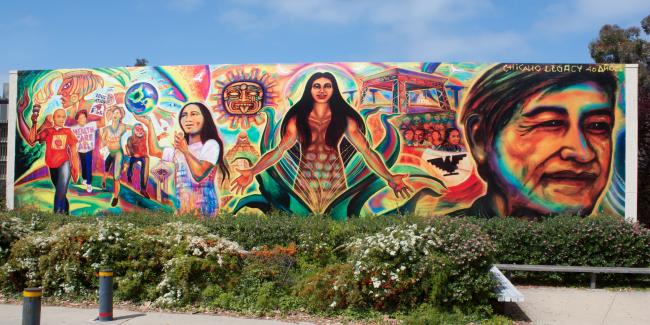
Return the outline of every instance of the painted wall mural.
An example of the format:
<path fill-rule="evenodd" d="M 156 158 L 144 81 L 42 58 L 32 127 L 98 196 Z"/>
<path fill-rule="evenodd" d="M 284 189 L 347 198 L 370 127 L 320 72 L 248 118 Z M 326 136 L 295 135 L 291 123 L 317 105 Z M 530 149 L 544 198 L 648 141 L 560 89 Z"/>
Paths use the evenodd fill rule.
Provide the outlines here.
<path fill-rule="evenodd" d="M 624 65 L 493 64 L 412 62 L 408 63 L 320 63 L 269 65 L 207 65 L 19 71 L 16 133 L 15 208 L 29 207 L 76 215 L 111 213 L 141 209 L 192 213 L 212 218 L 222 212 L 282 210 L 301 215 L 326 213 L 336 219 L 394 213 L 406 213 L 493 216 L 524 216 L 604 213 L 623 216 L 625 208 L 625 138 Z"/>

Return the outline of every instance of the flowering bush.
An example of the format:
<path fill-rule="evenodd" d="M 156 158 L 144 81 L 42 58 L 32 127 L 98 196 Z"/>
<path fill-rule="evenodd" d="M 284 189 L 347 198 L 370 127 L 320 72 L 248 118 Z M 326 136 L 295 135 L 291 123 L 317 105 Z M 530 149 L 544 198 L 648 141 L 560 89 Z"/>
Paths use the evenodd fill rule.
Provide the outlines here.
<path fill-rule="evenodd" d="M 10 259 L 2 268 L 4 276 L 0 278 L 0 284 L 18 291 L 28 286 L 42 286 L 46 294 L 54 296 L 82 296 L 94 293 L 97 286 L 96 272 L 102 267 L 113 267 L 117 274 L 125 274 L 117 279 L 116 296 L 137 301 L 170 297 L 172 291 L 177 298 L 181 286 L 190 287 L 198 282 L 216 280 L 236 268 L 241 250 L 237 244 L 207 233 L 206 227 L 195 224 L 172 223 L 152 228 L 139 228 L 130 223 L 112 222 L 99 220 L 94 223 L 69 223 L 52 232 L 42 231 L 31 234 L 15 242 L 11 250 Z M 163 304 L 183 304 L 195 298 L 187 290 L 187 294 L 176 300 L 165 299 L 155 300 Z M 197 264 L 199 271 L 210 271 L 210 277 L 193 274 Z"/>
<path fill-rule="evenodd" d="M 21 219 L 15 217 L 3 215 L 0 215 L 0 266 L 5 262 L 8 255 L 12 244 L 19 239 L 24 236 L 29 232 L 29 229 Z"/>
<path fill-rule="evenodd" d="M 240 270 L 240 258 L 241 250 L 238 244 L 221 238 L 215 235 L 209 234 L 203 236 L 196 236 L 188 235 L 184 241 L 185 250 L 184 254 L 174 257 L 165 263 L 161 281 L 157 284 L 156 289 L 158 296 L 153 303 L 160 306 L 183 306 L 201 299 L 201 291 L 212 284 L 221 285 L 228 282 L 230 278 Z"/>
<path fill-rule="evenodd" d="M 494 251 L 486 235 L 482 233 L 478 227 L 462 220 L 445 219 L 445 221 L 435 221 L 427 226 L 419 226 L 415 224 L 400 224 L 388 227 L 377 233 L 358 238 L 350 243 L 347 248 L 349 252 L 348 263 L 326 267 L 323 271 L 308 277 L 302 283 L 299 293 L 307 299 L 324 307 L 324 302 L 328 302 L 328 308 L 370 307 L 380 310 L 408 309 L 425 302 L 448 306 L 471 307 L 470 304 L 480 304 L 487 307 L 488 300 L 492 295 L 493 284 L 487 272 L 492 261 Z"/>
<path fill-rule="evenodd" d="M 547 219 L 537 222 L 507 218 L 486 220 L 442 218 L 420 219 L 410 216 L 351 219 L 347 222 L 337 222 L 321 216 L 303 218 L 282 214 L 263 216 L 223 216 L 208 221 L 172 215 L 127 215 L 98 217 L 73 217 L 30 212 L 0 214 L 0 288 L 15 293 L 27 286 L 43 286 L 45 295 L 95 300 L 98 268 L 108 266 L 115 270 L 116 299 L 134 302 L 150 302 L 162 307 L 200 306 L 249 312 L 280 311 L 305 311 L 334 313 L 382 311 L 413 311 L 416 307 L 428 319 L 444 319 L 449 308 L 477 315 L 487 314 L 493 285 L 488 273 L 489 266 L 497 260 L 502 263 L 637 266 L 650 266 L 650 231 L 614 218 L 582 218 L 566 217 Z"/>
<path fill-rule="evenodd" d="M 401 226 L 391 226 L 376 234 L 357 239 L 348 246 L 351 251 L 349 261 L 353 266 L 354 278 L 359 286 L 362 297 L 376 309 L 394 308 L 402 306 L 409 307 L 425 298 L 431 288 L 431 276 L 438 273 L 443 274 L 444 263 L 442 258 L 434 253 L 432 242 L 439 240 L 435 238 L 427 239 L 421 235 L 416 224 Z M 433 238 L 436 235 L 430 229 Z M 338 285 L 334 282 L 335 290 Z"/>
<path fill-rule="evenodd" d="M 488 235 L 483 232 L 481 228 L 465 219 L 441 218 L 431 219 L 422 234 L 431 249 L 438 252 L 447 258 L 450 264 L 445 267 L 447 278 L 437 294 L 437 299 L 440 305 L 454 305 L 464 307 L 487 306 L 493 294 L 494 283 L 488 272 L 495 259 L 495 248 Z"/>
<path fill-rule="evenodd" d="M 13 243 L 8 261 L 0 268 L 0 283 L 4 287 L 18 291 L 22 291 L 25 287 L 34 286 L 41 286 L 42 280 L 42 276 L 39 266 L 39 259 L 48 253 L 51 244 L 55 239 L 50 236 L 44 236 L 44 234 L 30 234 Z"/>

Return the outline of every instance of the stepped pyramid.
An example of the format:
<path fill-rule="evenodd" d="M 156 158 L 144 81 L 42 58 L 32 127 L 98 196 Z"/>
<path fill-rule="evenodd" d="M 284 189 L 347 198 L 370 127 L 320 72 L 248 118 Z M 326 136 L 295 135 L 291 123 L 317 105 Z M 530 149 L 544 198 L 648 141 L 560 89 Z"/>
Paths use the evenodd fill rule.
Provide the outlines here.
<path fill-rule="evenodd" d="M 239 159 L 243 159 L 247 160 L 250 165 L 254 164 L 258 160 L 260 156 L 257 149 L 251 144 L 248 136 L 246 132 L 240 132 L 237 139 L 236 144 L 226 153 L 225 160 L 231 165 L 235 160 Z"/>

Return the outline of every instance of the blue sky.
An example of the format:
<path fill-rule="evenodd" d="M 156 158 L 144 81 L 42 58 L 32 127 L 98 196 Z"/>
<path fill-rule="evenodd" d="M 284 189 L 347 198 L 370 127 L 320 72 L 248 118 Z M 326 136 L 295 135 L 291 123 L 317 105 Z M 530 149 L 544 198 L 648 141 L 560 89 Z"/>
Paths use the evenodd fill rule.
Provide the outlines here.
<path fill-rule="evenodd" d="M 650 0 L 489 1 L 437 0 L 353 0 L 228 0 L 216 1 L 202 0 L 18 1 L 2 0 L 0 6 L 0 82 L 7 82 L 9 70 L 119 66 L 132 65 L 137 57 L 146 57 L 152 65 L 168 65 L 214 63 L 285 63 L 323 61 L 422 61 L 539 62 L 575 63 L 592 62 L 587 49 L 588 42 L 597 37 L 600 27 L 607 23 L 627 27 L 640 24 L 640 20 L 650 13 Z"/>

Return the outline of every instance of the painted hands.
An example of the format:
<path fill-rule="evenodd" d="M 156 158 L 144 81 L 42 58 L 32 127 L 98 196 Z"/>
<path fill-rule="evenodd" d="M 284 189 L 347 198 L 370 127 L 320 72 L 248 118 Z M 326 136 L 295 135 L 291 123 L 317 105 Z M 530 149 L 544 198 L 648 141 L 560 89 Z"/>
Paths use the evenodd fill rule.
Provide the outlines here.
<path fill-rule="evenodd" d="M 17 109 L 18 114 L 22 115 L 22 114 L 29 105 L 30 100 L 27 88 L 25 88 L 22 96 L 18 102 Z M 36 106 L 38 105 L 33 105 Z"/>
<path fill-rule="evenodd" d="M 388 181 L 388 184 L 392 189 L 397 197 L 406 199 L 414 192 L 403 180 L 409 176 L 408 174 L 393 174 Z"/>
<path fill-rule="evenodd" d="M 40 111 L 40 105 L 34 105 L 32 111 L 31 120 L 34 126 L 37 122 Z"/>
<path fill-rule="evenodd" d="M 186 140 L 185 139 L 185 138 L 181 132 L 177 132 L 174 136 L 174 145 L 173 143 L 174 148 L 184 154 L 188 153 L 189 151 L 188 145 Z"/>
<path fill-rule="evenodd" d="M 253 175 L 252 169 L 236 169 L 240 176 L 231 182 L 231 192 L 238 194 L 243 194 L 244 191 L 252 182 L 254 174 Z"/>
<path fill-rule="evenodd" d="M 134 114 L 134 118 L 139 122 L 147 126 L 151 123 L 148 116 L 146 116 Z"/>

